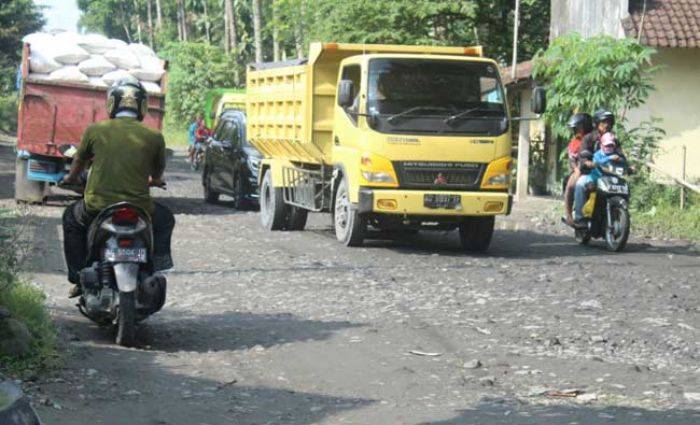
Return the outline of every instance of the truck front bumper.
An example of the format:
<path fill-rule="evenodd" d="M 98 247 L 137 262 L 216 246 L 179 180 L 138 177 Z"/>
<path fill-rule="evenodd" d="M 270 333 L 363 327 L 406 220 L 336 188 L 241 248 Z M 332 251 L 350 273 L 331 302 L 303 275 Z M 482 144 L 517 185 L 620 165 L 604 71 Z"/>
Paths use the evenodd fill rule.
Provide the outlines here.
<path fill-rule="evenodd" d="M 405 216 L 450 216 L 454 217 L 463 216 L 481 216 L 510 214 L 512 206 L 512 197 L 506 192 L 459 192 L 389 189 L 380 189 L 360 188 L 358 209 L 360 213 L 368 213 L 391 214 Z M 425 205 L 424 196 L 431 194 L 460 196 L 461 204 L 455 209 L 437 208 L 430 208 Z"/>

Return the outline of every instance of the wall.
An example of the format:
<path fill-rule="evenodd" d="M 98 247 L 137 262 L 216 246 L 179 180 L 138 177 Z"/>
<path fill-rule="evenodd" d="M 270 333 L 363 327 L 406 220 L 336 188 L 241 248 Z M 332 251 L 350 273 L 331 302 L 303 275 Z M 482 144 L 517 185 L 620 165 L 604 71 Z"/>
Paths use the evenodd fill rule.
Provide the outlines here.
<path fill-rule="evenodd" d="M 698 72 L 700 68 L 700 49 L 686 48 L 665 48 L 658 51 L 653 60 L 655 64 L 663 67 L 654 78 L 656 88 L 645 105 L 629 114 L 630 121 L 633 125 L 642 120 L 647 120 L 651 117 L 662 118 L 661 126 L 668 133 L 661 145 L 659 153 L 654 160 L 661 168 L 675 176 L 681 177 L 682 145 L 687 147 L 686 173 L 691 180 L 700 180 L 700 78 Z"/>
<path fill-rule="evenodd" d="M 551 40 L 571 32 L 576 32 L 585 37 L 589 37 L 602 34 L 606 34 L 618 38 L 625 37 L 621 22 L 628 14 L 629 0 L 551 0 L 551 12 L 550 35 Z"/>

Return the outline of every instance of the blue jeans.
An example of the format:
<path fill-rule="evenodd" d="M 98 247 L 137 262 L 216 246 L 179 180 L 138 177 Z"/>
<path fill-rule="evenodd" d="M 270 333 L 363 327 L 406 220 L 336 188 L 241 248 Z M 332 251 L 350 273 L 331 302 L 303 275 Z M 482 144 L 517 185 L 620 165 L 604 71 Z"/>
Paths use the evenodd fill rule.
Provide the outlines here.
<path fill-rule="evenodd" d="M 574 190 L 574 219 L 578 221 L 579 220 L 583 219 L 583 212 L 582 210 L 587 200 L 587 195 L 586 197 L 588 191 L 587 186 L 595 183 L 591 175 L 582 175 L 577 181 Z"/>

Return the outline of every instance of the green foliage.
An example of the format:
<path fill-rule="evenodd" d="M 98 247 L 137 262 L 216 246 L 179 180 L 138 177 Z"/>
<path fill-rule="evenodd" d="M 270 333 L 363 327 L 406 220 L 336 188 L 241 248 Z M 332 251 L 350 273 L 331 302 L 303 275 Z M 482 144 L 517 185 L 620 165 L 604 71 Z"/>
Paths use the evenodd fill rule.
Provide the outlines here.
<path fill-rule="evenodd" d="M 170 125 L 181 127 L 192 121 L 195 116 L 203 110 L 207 91 L 212 88 L 221 87 L 230 87 L 234 85 L 234 69 L 240 68 L 231 55 L 225 55 L 222 49 L 203 43 L 171 43 L 166 49 L 160 52 L 161 56 L 170 61 L 167 104 L 167 117 Z"/>
<path fill-rule="evenodd" d="M 45 24 L 40 8 L 31 0 L 3 0 L 0 4 L 0 95 L 5 95 L 12 91 L 14 86 L 14 80 L 21 56 L 21 40 L 24 35 L 38 30 Z"/>
<path fill-rule="evenodd" d="M 685 210 L 679 210 L 679 192 L 677 188 L 670 189 L 666 187 L 653 187 L 649 184 L 642 187 L 635 187 L 635 193 L 644 196 L 658 196 L 645 198 L 652 201 L 642 206 L 642 209 L 632 209 L 632 217 L 633 231 L 640 236 L 663 237 L 669 237 L 700 242 L 700 199 L 699 195 L 689 196 Z M 647 193 L 640 193 L 641 189 Z"/>
<path fill-rule="evenodd" d="M 178 125 L 168 122 L 163 128 L 162 132 L 167 146 L 169 148 L 184 147 L 188 147 L 188 131 L 185 125 Z"/>
<path fill-rule="evenodd" d="M 23 359 L 0 359 L 0 365 L 8 366 L 15 371 L 25 370 L 47 365 L 50 360 L 54 358 L 55 330 L 44 304 L 45 296 L 40 289 L 22 281 L 19 277 L 22 264 L 21 257 L 25 248 L 19 233 L 14 224 L 19 217 L 16 213 L 6 210 L 0 210 L 0 305 L 8 309 L 11 315 L 25 323 L 32 337 L 30 344 L 31 355 Z"/>
<path fill-rule="evenodd" d="M 617 114 L 619 121 L 624 128 L 626 112 L 643 104 L 653 89 L 652 76 L 656 69 L 650 62 L 655 51 L 630 39 L 616 40 L 607 36 L 601 36 L 585 39 L 576 34 L 557 38 L 546 51 L 539 52 L 535 58 L 533 73 L 536 79 L 546 84 L 548 93 L 548 110 L 544 116 L 558 137 L 565 138 L 570 137 L 570 132 L 566 127 L 566 123 L 572 114 L 578 112 L 593 112 L 599 108 L 606 108 Z"/>
<path fill-rule="evenodd" d="M 11 93 L 7 95 L 2 95 L 0 92 L 0 131 L 8 132 L 12 133 L 16 131 L 17 123 L 17 110 L 18 106 L 16 93 Z"/>

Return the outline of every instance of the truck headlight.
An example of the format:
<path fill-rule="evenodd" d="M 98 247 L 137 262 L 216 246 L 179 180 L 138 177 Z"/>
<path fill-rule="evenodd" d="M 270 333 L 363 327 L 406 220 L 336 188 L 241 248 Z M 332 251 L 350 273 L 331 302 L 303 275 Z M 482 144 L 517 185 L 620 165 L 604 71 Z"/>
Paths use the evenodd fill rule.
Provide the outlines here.
<path fill-rule="evenodd" d="M 378 172 L 362 171 L 362 175 L 365 180 L 369 182 L 376 183 L 395 183 L 395 180 L 392 175 L 384 172 Z"/>
<path fill-rule="evenodd" d="M 511 170 L 513 162 L 512 158 L 508 156 L 497 159 L 489 163 L 484 174 L 482 181 L 481 188 L 484 189 L 508 190 L 510 185 L 511 175 Z"/>

